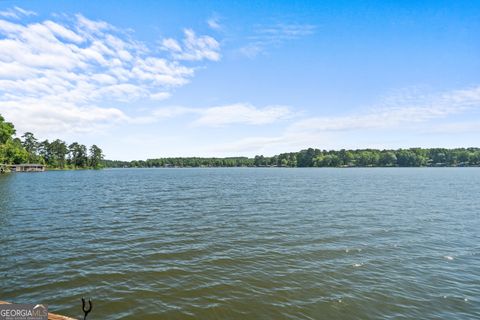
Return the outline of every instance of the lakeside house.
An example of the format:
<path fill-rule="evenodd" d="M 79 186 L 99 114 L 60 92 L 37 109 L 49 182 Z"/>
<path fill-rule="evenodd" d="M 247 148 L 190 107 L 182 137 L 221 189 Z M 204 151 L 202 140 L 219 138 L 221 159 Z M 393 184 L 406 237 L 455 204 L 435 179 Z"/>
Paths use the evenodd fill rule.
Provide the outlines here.
<path fill-rule="evenodd" d="M 39 164 L 16 164 L 12 165 L 9 165 L 10 170 L 13 172 L 44 172 L 45 170 L 45 165 Z"/>

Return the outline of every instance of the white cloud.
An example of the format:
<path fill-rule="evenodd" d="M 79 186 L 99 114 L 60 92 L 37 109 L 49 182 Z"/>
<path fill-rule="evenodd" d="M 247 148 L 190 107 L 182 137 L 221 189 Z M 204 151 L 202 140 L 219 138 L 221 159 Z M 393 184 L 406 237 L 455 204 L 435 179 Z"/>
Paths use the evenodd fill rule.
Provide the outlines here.
<path fill-rule="evenodd" d="M 221 30 L 222 28 L 222 27 L 219 22 L 219 19 L 216 17 L 212 17 L 207 20 L 207 24 L 211 29 L 216 30 Z"/>
<path fill-rule="evenodd" d="M 72 103 L 50 99 L 40 100 L 33 98 L 27 98 L 17 101 L 2 102 L 2 109 L 5 108 L 4 113 L 7 119 L 15 119 L 14 122 L 17 128 L 24 128 L 24 131 L 30 131 L 40 135 L 47 136 L 51 134 L 59 134 L 67 132 L 72 133 L 88 133 L 104 129 L 114 123 L 119 123 L 130 119 L 123 112 L 115 108 L 102 108 L 94 106 L 79 106 Z"/>
<path fill-rule="evenodd" d="M 152 112 L 152 116 L 157 119 L 171 118 L 193 113 L 198 113 L 199 109 L 189 108 L 178 106 L 172 106 L 174 107 L 160 108 L 157 109 Z"/>
<path fill-rule="evenodd" d="M 278 47 L 284 44 L 285 42 L 294 40 L 314 34 L 316 29 L 316 26 L 308 24 L 296 24 L 278 23 L 278 24 L 266 26 L 257 26 L 254 31 L 254 34 L 248 37 L 248 43 L 240 48 L 237 52 L 249 58 L 253 58 L 258 55 L 265 52 L 270 47 Z"/>
<path fill-rule="evenodd" d="M 76 43 L 80 43 L 84 41 L 84 39 L 79 35 L 73 31 L 59 24 L 52 21 L 45 21 L 44 24 L 46 27 L 50 29 L 55 36 L 58 36 L 66 40 L 71 41 Z"/>
<path fill-rule="evenodd" d="M 164 49 L 174 53 L 176 54 L 182 52 L 182 49 L 180 45 L 177 40 L 170 38 L 168 38 L 163 40 L 162 45 Z"/>
<path fill-rule="evenodd" d="M 362 113 L 349 114 L 341 116 L 327 117 L 313 117 L 297 121 L 289 125 L 284 131 L 271 136 L 251 136 L 208 147 L 211 153 L 228 155 L 235 154 L 274 154 L 291 150 L 296 151 L 307 147 L 332 148 L 384 148 L 438 145 L 438 141 L 433 144 L 431 138 L 437 134 L 462 134 L 478 132 L 478 123 L 470 120 L 452 122 L 451 117 L 465 115 L 480 109 L 480 86 L 466 89 L 433 94 L 426 94 L 407 90 L 398 92 L 383 99 L 379 104 L 368 109 Z M 455 146 L 464 145 L 460 141 Z"/>
<path fill-rule="evenodd" d="M 460 133 L 465 133 L 470 134 L 474 133 L 478 134 L 480 131 L 480 121 L 464 121 L 458 122 L 458 121 L 435 125 L 434 127 L 425 128 L 424 130 L 420 130 L 421 133 L 430 134 L 447 134 L 451 136 Z M 474 137 L 476 136 L 471 136 Z"/>
<path fill-rule="evenodd" d="M 247 153 L 249 154 L 256 153 L 263 153 L 264 150 L 275 145 L 281 144 L 285 141 L 284 137 L 247 137 L 236 141 L 232 141 L 226 144 L 222 144 L 210 147 L 210 151 L 215 154 L 228 155 L 235 155 Z"/>
<path fill-rule="evenodd" d="M 193 123 L 197 125 L 216 126 L 221 126 L 233 124 L 240 124 L 257 125 L 268 124 L 291 116 L 291 112 L 289 108 L 284 106 L 270 106 L 263 108 L 258 108 L 249 104 L 238 103 L 230 105 L 214 107 L 209 108 L 202 111 L 200 117 Z"/>
<path fill-rule="evenodd" d="M 158 92 L 154 93 L 150 93 L 150 99 L 159 101 L 162 100 L 168 99 L 171 95 L 169 92 Z"/>
<path fill-rule="evenodd" d="M 256 35 L 250 37 L 254 39 L 266 40 L 270 42 L 278 42 L 286 40 L 296 39 L 305 36 L 313 34 L 317 26 L 306 24 L 288 24 L 280 23 L 275 25 L 269 26 L 262 26 L 257 29 Z"/>
<path fill-rule="evenodd" d="M 204 108 L 190 108 L 178 106 L 159 108 L 152 112 L 152 117 L 158 119 L 168 118 L 181 116 L 189 114 L 196 116 L 192 123 L 195 126 L 201 126 L 218 127 L 237 124 L 250 125 L 260 125 L 269 124 L 279 120 L 286 119 L 292 116 L 290 108 L 283 106 L 268 106 L 261 109 L 250 104 L 242 103 Z"/>
<path fill-rule="evenodd" d="M 22 17 L 27 16 L 25 17 L 32 16 L 36 16 L 37 14 L 36 12 L 23 9 L 19 7 L 16 6 L 12 8 L 4 11 L 0 11 L 0 17 L 10 18 L 15 19 L 19 19 Z"/>
<path fill-rule="evenodd" d="M 207 36 L 197 36 L 193 30 L 189 29 L 184 29 L 184 38 L 181 45 L 176 39 L 167 38 L 162 41 L 162 49 L 170 52 L 173 58 L 179 60 L 196 61 L 207 60 L 216 61 L 220 60 L 220 52 L 219 54 L 220 44 L 213 37 Z"/>
<path fill-rule="evenodd" d="M 123 121 L 138 121 L 118 109 L 110 106 L 142 99 L 155 101 L 167 99 L 170 95 L 173 88 L 184 85 L 194 76 L 194 67 L 181 64 L 178 60 L 219 60 L 218 43 L 215 39 L 205 36 L 197 37 L 192 30 L 185 30 L 186 37 L 176 59 L 165 57 L 165 52 L 151 50 L 144 44 L 133 39 L 131 33 L 119 29 L 103 21 L 93 21 L 80 14 L 60 20 L 50 19 L 25 22 L 16 20 L 26 16 L 34 16 L 32 12 L 17 7 L 0 13 L 0 113 L 16 124 L 19 132 L 36 130 L 39 134 L 65 130 L 76 131 L 96 130 Z M 170 39 L 172 43 L 177 40 Z"/>
<path fill-rule="evenodd" d="M 77 14 L 76 16 L 78 24 L 77 24 L 79 29 L 83 32 L 88 31 L 95 31 L 93 32 L 101 31 L 105 29 L 113 29 L 113 27 L 107 23 L 103 21 L 94 21 L 87 18 L 80 14 Z"/>
<path fill-rule="evenodd" d="M 254 43 L 252 43 L 242 47 L 238 50 L 240 54 L 252 59 L 263 52 L 264 52 L 264 48 L 262 44 Z"/>
<path fill-rule="evenodd" d="M 322 131 L 347 131 L 363 129 L 390 129 L 407 124 L 414 124 L 444 117 L 464 112 L 473 107 L 480 107 L 480 86 L 468 89 L 451 91 L 439 94 L 428 95 L 406 92 L 401 92 L 386 98 L 381 106 L 375 107 L 362 114 L 354 114 L 345 116 L 329 117 L 317 117 L 300 121 L 295 124 L 289 129 L 293 131 L 305 130 L 321 132 Z"/>

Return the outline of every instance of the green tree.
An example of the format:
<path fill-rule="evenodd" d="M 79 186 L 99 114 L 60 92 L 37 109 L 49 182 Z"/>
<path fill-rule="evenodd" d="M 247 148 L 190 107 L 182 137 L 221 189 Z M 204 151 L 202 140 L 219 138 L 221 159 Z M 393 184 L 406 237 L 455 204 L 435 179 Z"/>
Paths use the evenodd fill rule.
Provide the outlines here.
<path fill-rule="evenodd" d="M 74 167 L 79 168 L 85 168 L 88 164 L 87 149 L 85 145 L 82 145 L 76 142 L 74 142 L 68 146 L 69 154 L 69 161 Z"/>
<path fill-rule="evenodd" d="M 38 144 L 38 153 L 43 160 L 45 164 L 50 165 L 52 165 L 53 158 L 53 154 L 50 146 L 50 142 L 48 140 L 44 140 Z"/>
<path fill-rule="evenodd" d="M 54 167 L 64 168 L 66 163 L 66 155 L 68 154 L 68 150 L 67 146 L 65 142 L 59 139 L 57 139 L 51 143 L 50 144 L 49 149 L 50 147 L 51 156 L 52 158 L 51 165 L 56 166 Z"/>
<path fill-rule="evenodd" d="M 259 156 L 257 156 L 259 155 L 255 156 L 254 161 L 254 165 L 257 166 L 261 166 L 265 165 L 265 159 L 263 155 Z"/>
<path fill-rule="evenodd" d="M 29 154 L 28 158 L 28 162 L 33 163 L 44 163 L 44 161 L 42 157 L 38 155 L 39 147 L 39 143 L 37 138 L 35 138 L 34 134 L 30 132 L 26 132 L 22 137 L 23 139 L 22 144 L 25 149 Z"/>
<path fill-rule="evenodd" d="M 471 158 L 471 153 L 468 151 L 464 149 L 461 149 L 457 154 L 457 158 L 458 162 L 459 162 L 464 165 L 468 163 L 470 158 Z"/>
<path fill-rule="evenodd" d="M 375 152 L 371 150 L 361 150 L 357 155 L 356 160 L 356 164 L 360 166 L 377 166 L 379 161 L 380 156 L 379 156 L 378 152 L 379 151 Z"/>
<path fill-rule="evenodd" d="M 46 164 L 51 167 L 64 168 L 67 162 L 66 156 L 68 155 L 68 163 L 77 168 L 84 168 L 90 165 L 97 168 L 101 167 L 103 160 L 103 155 L 102 151 L 98 146 L 94 145 L 90 148 L 90 157 L 88 157 L 86 146 L 77 143 L 73 143 L 69 146 L 63 141 L 59 139 L 50 142 L 46 140 L 39 142 L 32 132 L 27 132 L 21 136 L 22 139 L 14 137 L 16 132 L 13 123 L 7 122 L 0 114 L 0 164 L 16 164 L 28 162 Z M 140 164 L 143 166 L 150 165 L 144 161 Z M 6 168 L 2 166 L 0 171 L 4 172 Z M 183 159 L 178 159 L 178 161 L 183 161 Z M 222 162 L 222 159 L 217 160 Z"/>
<path fill-rule="evenodd" d="M 4 143 L 0 145 L 0 162 L 8 164 L 16 164 L 25 163 L 28 159 L 29 155 L 27 151 L 23 147 L 19 138 L 15 139 L 9 139 Z"/>
<path fill-rule="evenodd" d="M 0 163 L 5 164 L 17 164 L 27 162 L 29 153 L 23 148 L 21 140 L 17 138 L 14 138 L 15 132 L 16 132 L 13 124 L 9 122 L 6 122 L 4 118 L 0 114 Z"/>
<path fill-rule="evenodd" d="M 398 165 L 402 167 L 416 167 L 425 165 L 427 161 L 426 162 L 427 159 L 422 157 L 421 155 L 417 155 L 414 150 L 398 150 L 396 153 L 397 161 Z"/>
<path fill-rule="evenodd" d="M 34 134 L 30 132 L 27 132 L 23 135 L 22 136 L 23 139 L 22 144 L 23 146 L 27 151 L 28 152 L 32 154 L 36 154 L 38 150 L 38 144 L 39 146 L 38 140 L 39 139 L 35 138 Z"/>
<path fill-rule="evenodd" d="M 16 132 L 13 124 L 5 121 L 4 117 L 0 115 L 0 144 L 4 144 L 14 136 Z"/>
<path fill-rule="evenodd" d="M 102 149 L 95 145 L 92 145 L 90 148 L 89 153 L 90 151 L 89 161 L 89 165 L 94 168 L 99 168 L 101 165 L 101 161 L 102 161 L 104 157 Z"/>
<path fill-rule="evenodd" d="M 314 163 L 313 162 L 313 158 L 315 157 L 316 153 L 314 149 L 313 148 L 309 148 L 309 149 L 300 151 L 297 156 L 297 163 L 298 167 L 312 167 Z"/>
<path fill-rule="evenodd" d="M 380 154 L 379 163 L 382 166 L 396 166 L 397 164 L 397 158 L 394 152 L 390 151 L 385 151 L 387 152 L 383 152 Z"/>
<path fill-rule="evenodd" d="M 469 156 L 469 165 L 480 165 L 480 151 L 472 151 Z"/>

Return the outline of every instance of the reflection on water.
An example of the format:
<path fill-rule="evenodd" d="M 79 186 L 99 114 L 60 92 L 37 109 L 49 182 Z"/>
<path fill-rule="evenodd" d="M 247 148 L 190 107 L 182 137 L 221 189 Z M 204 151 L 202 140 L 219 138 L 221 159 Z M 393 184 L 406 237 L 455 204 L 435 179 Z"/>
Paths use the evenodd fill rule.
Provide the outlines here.
<path fill-rule="evenodd" d="M 0 300 L 49 304 L 52 311 L 80 317 L 80 296 L 91 296 L 95 304 L 91 319 L 319 319 L 415 318 L 470 319 L 480 316 L 480 200 L 480 170 L 476 168 L 378 169 L 136 169 L 52 172 L 31 174 L 0 175 Z"/>

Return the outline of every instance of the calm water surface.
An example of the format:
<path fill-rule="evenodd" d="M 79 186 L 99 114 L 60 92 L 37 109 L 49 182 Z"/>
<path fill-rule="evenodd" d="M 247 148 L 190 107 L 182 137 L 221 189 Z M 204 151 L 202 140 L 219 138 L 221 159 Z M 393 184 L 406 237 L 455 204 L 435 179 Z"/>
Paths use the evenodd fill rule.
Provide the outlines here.
<path fill-rule="evenodd" d="M 48 302 L 50 311 L 80 317 L 80 296 L 91 296 L 96 304 L 89 319 L 469 319 L 480 318 L 480 168 L 349 169 L 131 169 L 0 175 L 0 300 L 30 303 Z"/>

